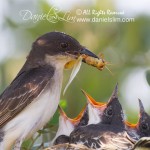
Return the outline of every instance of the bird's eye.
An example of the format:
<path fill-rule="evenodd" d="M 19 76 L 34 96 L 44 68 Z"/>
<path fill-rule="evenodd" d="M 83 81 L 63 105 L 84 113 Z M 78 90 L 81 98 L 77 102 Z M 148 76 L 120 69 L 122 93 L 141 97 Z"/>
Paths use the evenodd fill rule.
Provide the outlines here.
<path fill-rule="evenodd" d="M 67 48 L 68 47 L 68 43 L 62 43 L 60 44 L 61 48 Z"/>
<path fill-rule="evenodd" d="M 144 123 L 142 123 L 141 128 L 144 130 L 148 130 L 149 126 L 148 128 L 148 124 Z"/>
<path fill-rule="evenodd" d="M 109 118 L 110 117 L 113 115 L 113 109 L 110 107 L 109 107 L 106 112 L 106 114 Z"/>

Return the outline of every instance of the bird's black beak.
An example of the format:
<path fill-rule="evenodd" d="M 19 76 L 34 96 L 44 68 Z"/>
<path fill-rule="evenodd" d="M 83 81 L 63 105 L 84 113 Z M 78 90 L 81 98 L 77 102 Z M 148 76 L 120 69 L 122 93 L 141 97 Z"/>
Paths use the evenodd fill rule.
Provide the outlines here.
<path fill-rule="evenodd" d="M 77 51 L 69 51 L 65 54 L 70 54 L 74 56 L 75 56 L 76 59 L 82 55 L 89 56 L 94 58 L 98 58 L 98 59 L 100 58 L 93 53 L 87 49 L 85 48 L 83 48 Z"/>
<path fill-rule="evenodd" d="M 95 54 L 88 50 L 88 49 L 85 48 L 79 51 L 79 55 L 84 55 L 96 58 L 100 59 L 99 58 L 99 57 L 95 55 Z"/>

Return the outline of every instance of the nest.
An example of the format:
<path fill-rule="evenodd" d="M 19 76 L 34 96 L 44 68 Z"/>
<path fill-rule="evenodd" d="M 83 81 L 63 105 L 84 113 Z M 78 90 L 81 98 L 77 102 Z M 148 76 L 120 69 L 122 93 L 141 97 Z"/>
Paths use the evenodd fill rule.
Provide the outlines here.
<path fill-rule="evenodd" d="M 64 143 L 65 144 L 60 144 L 44 149 L 47 150 L 93 150 L 91 149 L 90 149 L 83 145 L 79 145 L 78 143 L 78 145 L 74 144 Z"/>
<path fill-rule="evenodd" d="M 45 150 L 94 150 L 83 145 L 79 145 L 78 143 L 78 145 L 74 144 L 64 143 L 65 144 L 60 144 L 44 149 Z M 132 149 L 133 150 L 150 150 L 150 137 L 144 137 L 142 138 L 136 143 Z M 113 150 L 110 148 L 106 148 L 108 149 L 101 149 L 104 150 Z"/>

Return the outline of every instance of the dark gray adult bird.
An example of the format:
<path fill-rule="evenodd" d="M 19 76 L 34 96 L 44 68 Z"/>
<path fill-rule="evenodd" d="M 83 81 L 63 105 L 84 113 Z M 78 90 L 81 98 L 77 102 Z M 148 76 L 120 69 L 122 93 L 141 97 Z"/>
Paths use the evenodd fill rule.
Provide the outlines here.
<path fill-rule="evenodd" d="M 33 135 L 36 131 L 40 129 L 48 122 L 55 112 L 57 108 L 59 102 L 62 84 L 63 76 L 63 71 L 65 64 L 71 61 L 75 60 L 81 55 L 85 55 L 93 57 L 98 59 L 98 57 L 84 47 L 80 45 L 80 43 L 70 36 L 63 33 L 57 32 L 50 32 L 40 37 L 33 43 L 32 48 L 23 67 L 19 72 L 16 77 L 0 96 L 0 150 L 7 150 L 11 149 L 13 145 L 15 150 L 19 150 L 23 141 L 27 138 Z"/>

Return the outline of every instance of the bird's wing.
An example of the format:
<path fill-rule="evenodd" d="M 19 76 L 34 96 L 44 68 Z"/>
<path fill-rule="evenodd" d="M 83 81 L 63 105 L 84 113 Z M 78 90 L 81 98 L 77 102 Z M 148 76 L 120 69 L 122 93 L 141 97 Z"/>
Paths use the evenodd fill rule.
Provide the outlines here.
<path fill-rule="evenodd" d="M 116 149 L 119 150 L 130 150 L 132 149 L 134 145 L 134 141 L 131 140 L 129 136 L 128 136 L 126 132 L 116 133 L 118 134 L 111 132 L 105 132 L 103 135 L 98 138 L 99 140 L 100 145 L 101 149 L 116 150 Z"/>
<path fill-rule="evenodd" d="M 94 131 L 92 134 L 92 131 L 94 130 L 89 129 L 88 131 L 88 126 L 83 126 L 85 127 L 79 127 L 74 130 L 70 135 L 70 143 L 73 143 L 78 145 L 79 144 L 87 146 L 88 148 L 99 149 L 100 147 L 99 142 L 95 137 Z"/>
<path fill-rule="evenodd" d="M 134 145 L 134 141 L 131 140 L 129 136 L 128 136 L 126 132 L 116 133 L 110 131 L 102 132 L 104 131 L 98 132 L 97 130 L 97 133 L 95 132 L 96 130 L 88 130 L 88 125 L 86 129 L 86 127 L 81 127 L 73 131 L 70 135 L 70 141 L 71 143 L 80 144 L 87 146 L 87 147 L 99 150 L 105 150 L 103 149 L 112 150 L 128 150 L 132 149 Z"/>
<path fill-rule="evenodd" d="M 53 69 L 47 66 L 43 67 L 33 68 L 32 69 L 25 71 L 19 74 L 13 81 L 10 85 L 0 96 L 0 127 L 3 127 L 7 122 L 13 118 L 27 106 L 36 98 L 38 97 L 43 90 L 48 84 L 53 75 L 54 71 Z"/>

